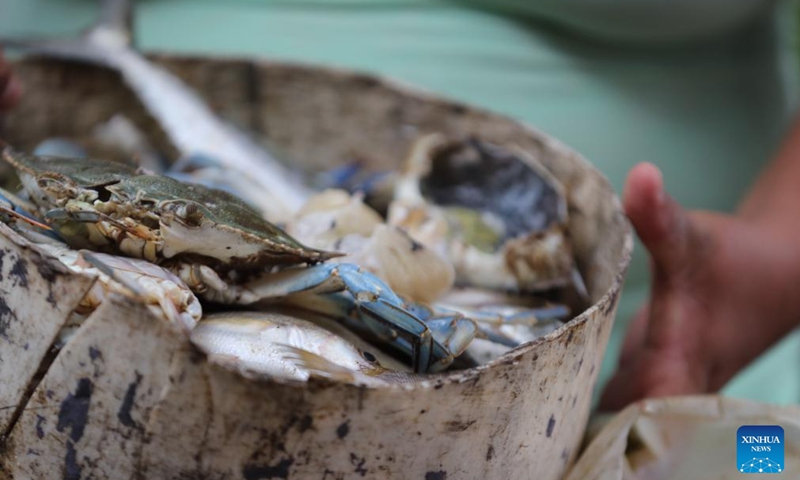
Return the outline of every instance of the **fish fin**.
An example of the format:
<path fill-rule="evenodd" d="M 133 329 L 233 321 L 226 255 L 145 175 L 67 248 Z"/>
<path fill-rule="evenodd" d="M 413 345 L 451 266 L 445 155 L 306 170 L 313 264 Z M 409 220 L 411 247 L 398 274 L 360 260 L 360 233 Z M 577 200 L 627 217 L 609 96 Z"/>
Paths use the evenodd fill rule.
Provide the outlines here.
<path fill-rule="evenodd" d="M 353 372 L 318 355 L 308 351 L 284 344 L 277 344 L 277 348 L 282 354 L 284 359 L 292 361 L 297 367 L 307 370 L 309 374 L 334 380 L 353 383 L 356 379 Z"/>
<path fill-rule="evenodd" d="M 32 217 L 25 215 L 5 206 L 0 205 L 0 210 L 16 218 L 17 219 L 42 229 L 46 231 L 52 231 L 51 227 L 38 221 Z"/>

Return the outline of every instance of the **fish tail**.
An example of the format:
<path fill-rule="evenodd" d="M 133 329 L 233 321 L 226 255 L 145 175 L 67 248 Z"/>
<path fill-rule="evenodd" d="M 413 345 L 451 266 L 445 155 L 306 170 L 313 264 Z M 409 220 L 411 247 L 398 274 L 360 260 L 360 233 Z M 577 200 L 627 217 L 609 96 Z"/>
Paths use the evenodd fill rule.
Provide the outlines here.
<path fill-rule="evenodd" d="M 133 12 L 132 6 L 130 0 L 102 0 L 98 17 L 94 25 L 89 29 L 85 35 L 90 41 L 103 41 L 102 38 L 98 39 L 92 34 L 99 31 L 113 32 L 120 37 L 119 40 L 124 42 L 124 46 L 129 46 L 132 42 Z"/>

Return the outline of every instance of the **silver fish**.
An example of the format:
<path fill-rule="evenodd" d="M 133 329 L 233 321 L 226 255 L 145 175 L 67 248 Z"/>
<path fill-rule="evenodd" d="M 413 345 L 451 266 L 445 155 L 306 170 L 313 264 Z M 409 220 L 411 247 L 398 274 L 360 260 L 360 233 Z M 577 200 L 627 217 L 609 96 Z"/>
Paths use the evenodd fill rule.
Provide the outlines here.
<path fill-rule="evenodd" d="M 30 41 L 7 38 L 0 39 L 0 44 L 38 55 L 50 56 L 67 60 L 102 65 L 117 71 L 161 126 L 181 155 L 203 154 L 219 160 L 226 168 L 242 172 L 241 181 L 251 181 L 257 184 L 261 197 L 257 205 L 271 221 L 281 221 L 298 209 L 310 195 L 310 191 L 297 173 L 290 170 L 249 137 L 217 117 L 203 100 L 182 81 L 164 69 L 150 62 L 131 48 L 130 28 L 131 8 L 128 0 L 107 0 L 103 3 L 98 23 L 79 39 L 70 39 Z"/>
<path fill-rule="evenodd" d="M 384 357 L 376 351 L 358 348 L 351 342 L 327 329 L 292 315 L 275 312 L 229 312 L 209 315 L 201 320 L 191 333 L 191 341 L 206 354 L 212 362 L 228 366 L 242 373 L 293 381 L 307 381 L 311 376 L 323 377 L 355 384 L 370 385 L 384 385 L 410 380 L 413 376 L 407 373 L 386 368 L 381 361 Z"/>

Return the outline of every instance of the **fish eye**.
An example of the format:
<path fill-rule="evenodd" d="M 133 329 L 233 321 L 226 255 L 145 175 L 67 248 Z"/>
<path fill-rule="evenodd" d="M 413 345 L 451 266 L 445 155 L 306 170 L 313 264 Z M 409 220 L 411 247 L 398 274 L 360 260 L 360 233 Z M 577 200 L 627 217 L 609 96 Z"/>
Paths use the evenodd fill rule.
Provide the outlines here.
<path fill-rule="evenodd" d="M 367 351 L 362 351 L 362 355 L 365 360 L 371 363 L 375 363 L 377 362 L 377 358 L 371 353 Z"/>

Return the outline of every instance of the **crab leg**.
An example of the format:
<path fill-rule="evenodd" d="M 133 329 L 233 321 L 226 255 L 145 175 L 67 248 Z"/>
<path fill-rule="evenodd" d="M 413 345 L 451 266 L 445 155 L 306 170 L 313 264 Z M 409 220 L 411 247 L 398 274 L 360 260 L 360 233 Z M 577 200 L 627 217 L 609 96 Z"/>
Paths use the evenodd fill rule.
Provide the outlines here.
<path fill-rule="evenodd" d="M 10 207 L 0 204 L 0 211 L 4 212 L 9 215 L 17 219 L 25 222 L 29 224 L 40 228 L 47 231 L 53 230 L 48 226 L 42 223 L 28 215 L 19 212 Z"/>
<path fill-rule="evenodd" d="M 200 293 L 209 300 L 224 303 L 248 304 L 271 299 L 287 300 L 299 295 L 305 298 L 310 294 L 324 294 L 338 292 L 348 292 L 347 302 L 327 303 L 322 309 L 327 313 L 333 313 L 340 317 L 352 315 L 353 305 L 362 322 L 374 333 L 380 337 L 406 347 L 412 358 L 414 371 L 421 372 L 428 371 L 434 349 L 434 342 L 430 330 L 425 323 L 406 310 L 404 302 L 379 278 L 353 264 L 339 263 L 335 264 L 318 264 L 310 267 L 285 269 L 242 285 L 225 285 L 211 269 L 195 270 L 181 265 L 178 275 L 191 286 L 200 283 L 212 287 Z M 306 302 L 294 301 L 302 307 Z"/>
<path fill-rule="evenodd" d="M 45 214 L 45 218 L 49 221 L 54 221 L 65 220 L 83 223 L 95 224 L 101 222 L 105 222 L 137 238 L 148 239 L 152 236 L 149 229 L 140 225 L 138 227 L 127 225 L 125 223 L 115 219 L 108 215 L 95 210 L 83 208 L 77 203 L 68 202 L 66 208 L 57 208 L 51 209 Z"/>
<path fill-rule="evenodd" d="M 502 332 L 501 327 L 506 326 L 524 326 L 533 327 L 566 318 L 570 312 L 569 307 L 560 304 L 534 308 L 501 306 L 485 306 L 477 308 L 461 307 L 445 304 L 437 304 L 432 307 L 426 307 L 416 304 L 417 309 L 409 307 L 410 311 L 427 323 L 433 331 L 436 339 L 437 332 L 429 319 L 435 317 L 444 318 L 458 316 L 463 316 L 474 322 L 478 331 L 477 336 L 508 347 L 517 347 L 519 343 Z M 467 347 L 469 342 L 463 345 L 463 349 Z M 407 301 L 408 306 L 413 304 Z"/>
<path fill-rule="evenodd" d="M 434 351 L 434 357 L 439 360 L 431 367 L 429 371 L 439 371 L 447 367 L 454 359 L 463 353 L 478 333 L 479 325 L 474 319 L 466 317 L 458 312 L 447 313 L 417 302 L 406 302 L 408 310 L 427 324 L 431 331 L 435 342 L 434 348 L 440 348 L 444 351 Z"/>
<path fill-rule="evenodd" d="M 563 319 L 569 315 L 570 310 L 567 306 L 561 305 L 555 305 L 537 308 L 494 307 L 483 307 L 479 309 L 463 309 L 450 307 L 457 311 L 469 316 L 478 322 L 490 325 L 498 326 L 505 324 L 528 325 L 540 322 L 558 319 Z"/>
<path fill-rule="evenodd" d="M 405 302 L 405 309 L 415 317 L 425 323 L 430 330 L 433 340 L 432 355 L 427 372 L 439 372 L 450 365 L 455 358 L 463 353 L 478 333 L 476 322 L 457 313 L 438 314 L 431 307 L 415 302 Z M 381 341 L 393 344 L 395 348 L 407 354 L 412 354 L 413 346 L 406 338 L 393 335 L 391 330 L 387 330 L 381 322 L 360 322 L 353 314 L 353 303 L 351 299 L 341 294 L 330 294 L 328 295 L 307 295 L 292 297 L 287 301 L 301 308 L 337 318 L 352 330 L 363 330 L 367 328 Z M 384 318 L 388 317 L 391 312 L 384 312 Z"/>
<path fill-rule="evenodd" d="M 359 301 L 356 296 L 356 303 L 361 314 L 360 316 L 373 331 L 388 333 L 393 340 L 401 344 L 407 342 L 410 348 L 413 372 L 427 372 L 431 367 L 431 362 L 437 343 L 433 341 L 433 337 L 431 331 L 426 324 L 420 321 L 401 306 L 383 301 Z"/>
<path fill-rule="evenodd" d="M 0 188 L 0 216 L 5 215 L 12 217 L 16 220 L 19 220 L 43 230 L 43 234 L 49 237 L 57 240 L 61 240 L 57 234 L 52 228 L 45 224 L 39 219 L 29 213 L 24 209 L 19 206 L 22 202 L 13 195 Z M 9 218 L 5 220 L 11 220 Z"/>
<path fill-rule="evenodd" d="M 387 304 L 380 305 L 365 312 L 361 311 L 350 296 L 340 293 L 333 293 L 324 295 L 298 295 L 287 298 L 285 303 L 338 320 L 347 328 L 353 331 L 371 334 L 373 340 L 390 345 L 412 359 L 412 368 L 417 372 L 431 372 L 438 371 L 440 366 L 448 366 L 455 356 L 440 341 L 440 336 L 421 321 L 416 327 L 418 333 L 416 337 L 405 332 L 397 330 L 397 308 Z M 423 333 L 428 342 L 420 342 L 419 332 Z M 408 315 L 407 310 L 401 315 Z"/>

